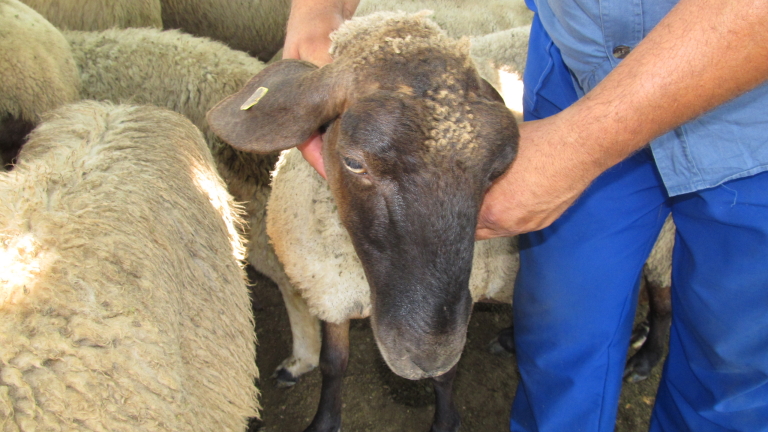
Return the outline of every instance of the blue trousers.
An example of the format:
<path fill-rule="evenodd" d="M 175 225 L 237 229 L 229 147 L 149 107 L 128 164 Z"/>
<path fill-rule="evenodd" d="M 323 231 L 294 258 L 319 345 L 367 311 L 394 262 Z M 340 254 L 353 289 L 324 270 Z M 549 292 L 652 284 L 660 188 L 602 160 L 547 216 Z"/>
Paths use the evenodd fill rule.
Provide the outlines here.
<path fill-rule="evenodd" d="M 641 269 L 669 212 L 678 226 L 673 261 L 673 316 L 669 354 L 664 367 L 651 422 L 651 432 L 768 431 L 768 173 L 731 181 L 715 188 L 668 198 L 649 149 L 644 149 L 602 174 L 564 215 L 546 229 L 520 237 L 521 267 L 515 290 L 514 321 L 517 360 L 521 375 L 511 415 L 511 431 L 610 431 L 614 429 L 623 374 L 636 306 Z M 552 67 L 552 45 L 536 43 L 533 35 L 526 74 L 526 91 L 540 87 L 545 103 L 536 104 L 538 95 L 526 95 L 526 119 L 540 118 L 564 108 L 573 100 L 572 89 L 559 93 L 544 82 L 567 84 L 562 71 Z"/>

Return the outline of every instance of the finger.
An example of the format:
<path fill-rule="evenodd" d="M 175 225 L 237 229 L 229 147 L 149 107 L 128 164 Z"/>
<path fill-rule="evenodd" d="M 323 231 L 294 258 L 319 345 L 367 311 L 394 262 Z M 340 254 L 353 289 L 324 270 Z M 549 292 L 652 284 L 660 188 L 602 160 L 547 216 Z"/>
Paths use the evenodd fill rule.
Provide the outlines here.
<path fill-rule="evenodd" d="M 308 140 L 297 147 L 309 164 L 324 178 L 326 177 L 322 155 L 322 148 L 323 142 L 321 133 L 315 134 Z"/>

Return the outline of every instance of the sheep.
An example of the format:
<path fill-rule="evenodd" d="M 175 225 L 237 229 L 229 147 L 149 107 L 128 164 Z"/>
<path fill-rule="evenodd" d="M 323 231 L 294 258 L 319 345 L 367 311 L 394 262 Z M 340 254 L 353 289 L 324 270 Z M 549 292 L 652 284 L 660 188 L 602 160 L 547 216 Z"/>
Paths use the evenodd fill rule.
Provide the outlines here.
<path fill-rule="evenodd" d="M 475 245 L 474 233 L 482 195 L 496 177 L 506 170 L 516 154 L 517 131 L 515 119 L 493 87 L 478 76 L 469 54 L 469 39 L 458 41 L 449 38 L 424 14 L 389 13 L 357 17 L 344 23 L 332 36 L 332 63 L 320 69 L 300 60 L 283 60 L 267 67 L 236 94 L 224 100 L 207 114 L 212 130 L 237 149 L 266 152 L 295 147 L 327 123 L 324 157 L 329 189 L 363 270 L 371 295 L 351 295 L 335 300 L 350 307 L 333 306 L 324 310 L 341 310 L 351 315 L 338 322 L 323 320 L 320 362 L 324 377 L 319 410 L 307 431 L 337 431 L 340 426 L 340 382 L 348 356 L 348 318 L 370 315 L 373 332 L 382 355 L 392 371 L 408 379 L 434 378 L 437 400 L 433 430 L 456 430 L 460 422 L 450 389 L 464 341 L 473 299 L 469 287 Z M 512 248 L 509 239 L 483 245 L 499 244 L 502 253 Z M 291 209 L 286 215 L 298 217 L 300 209 Z M 292 280 L 299 290 L 307 291 L 298 280 Z M 499 277 L 497 271 L 487 271 L 488 276 Z M 362 278 L 359 272 L 346 279 Z M 323 224 L 308 230 L 323 230 Z"/>
<path fill-rule="evenodd" d="M 521 26 L 471 38 L 471 54 L 479 73 L 485 79 L 502 95 L 508 108 L 512 110 L 518 122 L 523 120 L 522 116 L 523 84 L 522 79 L 527 58 L 528 43 L 530 32 L 530 24 Z"/>
<path fill-rule="evenodd" d="M 649 309 L 644 320 L 635 327 L 630 346 L 636 350 L 627 361 L 624 371 L 624 381 L 634 383 L 647 379 L 650 375 L 653 368 L 661 361 L 666 343 L 666 336 L 671 324 L 671 290 L 672 256 L 676 230 L 671 215 L 666 220 L 646 262 L 643 267 L 641 278 L 641 296 L 646 297 L 649 305 Z M 514 343 L 513 328 L 510 326 L 499 331 L 496 337 L 489 346 L 491 352 L 498 355 L 507 355 L 514 352 Z"/>
<path fill-rule="evenodd" d="M 628 359 L 624 373 L 624 381 L 629 382 L 637 382 L 648 378 L 652 370 L 660 361 L 667 343 L 666 336 L 671 324 L 671 313 L 672 259 L 676 230 L 672 217 L 668 216 L 656 241 L 649 257 L 644 266 L 642 279 L 644 292 L 648 298 L 649 310 L 645 321 L 635 329 L 633 336 L 634 342 L 632 346 L 639 349 Z"/>
<path fill-rule="evenodd" d="M 377 12 L 398 10 L 413 13 L 425 10 L 434 11 L 431 19 L 443 29 L 450 37 L 457 38 L 465 36 L 481 36 L 517 27 L 531 24 L 533 13 L 525 4 L 524 0 L 497 0 L 489 2 L 483 2 L 481 7 L 477 2 L 465 0 L 361 0 L 355 12 L 355 16 L 365 16 Z"/>
<path fill-rule="evenodd" d="M 97 31 L 111 28 L 146 27 L 162 28 L 161 0 L 81 0 L 77 1 L 69 0 L 21 0 L 26 4 L 36 10 L 58 28 L 65 30 Z"/>
<path fill-rule="evenodd" d="M 308 431 L 336 431 L 340 426 L 340 382 L 348 357 L 348 319 L 370 317 L 379 350 L 392 371 L 409 379 L 435 377 L 437 405 L 433 430 L 456 430 L 460 421 L 449 394 L 455 366 L 462 348 L 472 302 L 486 300 L 511 302 L 511 291 L 518 264 L 515 239 L 497 239 L 474 243 L 477 210 L 486 186 L 513 161 L 517 137 L 514 117 L 491 87 L 473 69 L 466 42 L 452 42 L 421 14 L 390 13 L 359 17 L 345 23 L 332 37 L 334 62 L 319 69 L 306 62 L 288 59 L 268 66 L 237 93 L 218 104 L 207 114 L 212 129 L 235 148 L 259 152 L 287 149 L 302 142 L 318 128 L 326 129 L 324 150 L 327 184 L 304 162 L 296 150 L 285 151 L 276 168 L 267 214 L 267 231 L 290 279 L 308 304 L 309 312 L 323 320 L 321 363 L 323 382 L 320 405 Z"/>
<path fill-rule="evenodd" d="M 264 64 L 242 52 L 233 50 L 218 42 L 185 34 L 176 30 L 159 31 L 154 29 L 113 29 L 100 32 L 64 32 L 81 73 L 83 88 L 81 97 L 89 99 L 152 104 L 166 107 L 185 115 L 203 132 L 219 171 L 236 200 L 243 203 L 248 221 L 242 232 L 248 240 L 247 261 L 258 271 L 273 280 L 279 287 L 291 318 L 292 328 L 303 329 L 294 333 L 298 362 L 288 358 L 284 364 L 297 376 L 318 366 L 317 353 L 320 349 L 320 322 L 308 313 L 306 304 L 290 283 L 268 240 L 265 219 L 266 205 L 270 192 L 270 173 L 274 167 L 278 153 L 259 155 L 239 151 L 226 144 L 211 131 L 204 115 L 217 102 L 240 88 L 254 75 L 263 69 Z"/>
<path fill-rule="evenodd" d="M 290 9 L 290 0 L 251 0 L 247 1 L 221 0 L 162 0 L 162 16 L 164 29 L 180 29 L 193 35 L 209 37 L 225 43 L 233 49 L 242 50 L 263 61 L 269 61 L 282 47 L 285 36 L 285 29 Z"/>
<path fill-rule="evenodd" d="M 79 74 L 67 42 L 61 33 L 38 13 L 17 0 L 0 0 L 0 92 L 0 154 L 3 167 L 10 167 L 27 135 L 39 121 L 40 115 L 63 104 L 75 101 L 79 98 L 80 86 Z"/>
<path fill-rule="evenodd" d="M 121 105 L 84 101 L 50 112 L 31 135 L 14 170 L 0 175 L 0 361 L 0 429 L 6 431 L 61 430 L 162 431 L 244 431 L 247 418 L 258 415 L 258 399 L 254 325 L 242 262 L 243 246 L 235 228 L 242 220 L 216 169 L 199 131 L 181 115 L 157 107 Z"/>

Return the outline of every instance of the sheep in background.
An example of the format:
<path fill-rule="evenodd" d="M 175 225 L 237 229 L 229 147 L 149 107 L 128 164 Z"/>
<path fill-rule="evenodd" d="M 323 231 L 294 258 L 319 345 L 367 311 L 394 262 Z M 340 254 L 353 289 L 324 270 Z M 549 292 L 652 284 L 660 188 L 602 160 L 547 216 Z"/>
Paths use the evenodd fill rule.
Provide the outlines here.
<path fill-rule="evenodd" d="M 163 25 L 167 29 L 179 29 L 196 36 L 208 37 L 225 43 L 232 48 L 246 52 L 263 61 L 269 61 L 282 47 L 285 36 L 285 29 L 290 9 L 290 0 L 248 0 L 244 1 L 226 0 L 161 0 Z"/>
<path fill-rule="evenodd" d="M 524 0 L 501 0 L 487 1 L 480 3 L 469 0 L 361 0 L 355 12 L 355 16 L 364 16 L 375 12 L 390 11 L 402 11 L 412 13 L 416 13 L 426 9 L 434 12 L 430 18 L 442 28 L 450 37 L 457 38 L 464 36 L 480 36 L 524 25 L 530 25 L 534 13 L 526 6 Z"/>
<path fill-rule="evenodd" d="M 455 368 L 464 345 L 473 299 L 469 286 L 475 245 L 474 238 L 477 214 L 485 189 L 507 168 L 516 153 L 517 131 L 514 117 L 496 91 L 476 74 L 469 52 L 469 40 L 452 41 L 423 14 L 381 13 L 347 20 L 332 36 L 334 62 L 319 69 L 305 61 L 285 60 L 268 66 L 239 92 L 223 101 L 207 114 L 213 130 L 233 146 L 245 150 L 266 152 L 297 146 L 326 123 L 324 158 L 330 190 L 364 271 L 370 293 L 344 295 L 328 308 L 318 303 L 311 308 L 344 312 L 338 321 L 324 321 L 321 359 L 323 386 L 319 408 L 309 431 L 336 431 L 340 428 L 341 384 L 349 353 L 348 334 L 350 318 L 370 316 L 373 332 L 382 355 L 392 371 L 408 379 L 434 378 L 437 401 L 433 430 L 457 430 L 460 420 L 450 392 Z M 508 254 L 510 239 L 501 239 L 500 253 Z M 300 291 L 319 288 L 302 286 L 293 279 Z M 287 217 L 300 217 L 295 209 Z"/>
<path fill-rule="evenodd" d="M 22 150 L 16 170 L 0 174 L 0 333 L 0 428 L 4 431 L 70 430 L 149 431 L 243 431 L 248 417 L 257 415 L 255 336 L 245 275 L 239 261 L 243 248 L 235 228 L 240 221 L 231 198 L 217 174 L 200 132 L 182 116 L 160 108 L 81 102 L 49 113 Z"/>
<path fill-rule="evenodd" d="M 160 31 L 153 29 L 114 29 L 101 32 L 65 32 L 81 73 L 83 85 L 82 98 L 159 105 L 186 115 L 204 134 L 220 174 L 236 200 L 243 203 L 248 223 L 243 229 L 248 242 L 247 260 L 254 268 L 271 279 L 279 286 L 291 318 L 292 327 L 306 329 L 300 334 L 295 335 L 299 357 L 315 359 L 305 363 L 297 363 L 294 367 L 297 376 L 317 366 L 317 356 L 312 354 L 320 350 L 320 323 L 308 313 L 306 304 L 292 287 L 268 240 L 265 219 L 266 205 L 270 192 L 270 174 L 277 159 L 277 154 L 258 155 L 237 150 L 225 143 L 210 130 L 204 114 L 220 100 L 236 91 L 264 67 L 263 63 L 241 51 L 233 50 L 218 42 L 185 34 L 176 30 Z"/>
<path fill-rule="evenodd" d="M 21 0 L 36 10 L 58 28 L 64 30 L 77 30 L 90 31 L 103 30 L 115 27 L 119 28 L 138 27 L 151 27 L 162 28 L 161 0 Z"/>
<path fill-rule="evenodd" d="M 522 26 L 471 38 L 471 54 L 478 70 L 479 74 L 495 87 L 504 99 L 507 106 L 513 111 L 518 121 L 522 121 L 523 84 L 522 79 L 527 58 L 528 43 L 530 32 L 530 25 Z"/>
<path fill-rule="evenodd" d="M 0 153 L 2 166 L 6 167 L 13 162 L 27 135 L 39 121 L 40 115 L 63 104 L 79 99 L 80 83 L 79 74 L 68 43 L 60 32 L 37 12 L 17 0 L 0 0 L 0 84 Z"/>

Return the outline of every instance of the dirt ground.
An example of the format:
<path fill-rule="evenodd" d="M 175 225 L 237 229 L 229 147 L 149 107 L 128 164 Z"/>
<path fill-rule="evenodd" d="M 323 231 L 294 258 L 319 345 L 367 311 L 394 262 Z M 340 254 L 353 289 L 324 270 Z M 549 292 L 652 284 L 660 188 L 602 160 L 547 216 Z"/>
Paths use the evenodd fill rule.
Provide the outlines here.
<path fill-rule="evenodd" d="M 354 320 L 350 330 L 350 360 L 344 383 L 342 421 L 342 430 L 346 432 L 417 432 L 429 430 L 434 410 L 434 398 L 429 380 L 411 381 L 399 377 L 390 371 L 380 356 L 367 320 Z M 511 305 L 477 304 L 470 323 L 466 347 L 460 363 L 454 388 L 457 404 L 462 416 L 461 432 L 479 432 L 508 431 L 509 413 L 518 379 L 515 358 L 491 355 L 486 348 L 498 331 L 509 324 Z M 259 385 L 261 392 L 262 419 L 253 421 L 248 432 L 302 432 L 313 418 L 319 398 L 321 375 L 317 369 L 305 375 L 292 388 L 278 388 L 270 376 L 281 361 L 289 355 L 291 347 L 289 323 L 278 288 L 267 278 L 252 272 L 254 309 L 258 340 L 257 363 L 262 376 Z M 616 426 L 616 432 L 646 432 L 662 366 L 657 366 L 651 378 L 638 384 L 624 384 Z M 645 313 L 641 306 L 637 314 Z"/>

